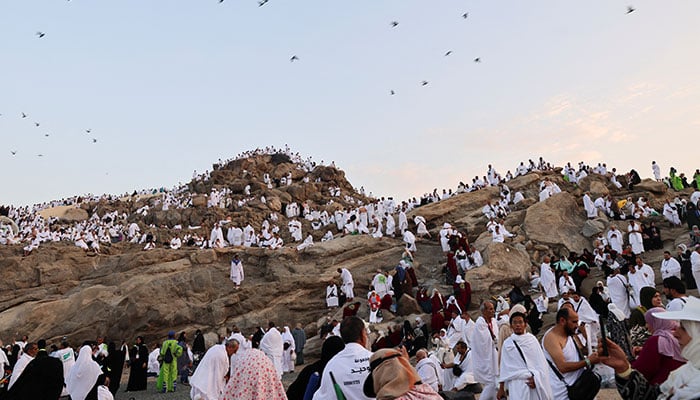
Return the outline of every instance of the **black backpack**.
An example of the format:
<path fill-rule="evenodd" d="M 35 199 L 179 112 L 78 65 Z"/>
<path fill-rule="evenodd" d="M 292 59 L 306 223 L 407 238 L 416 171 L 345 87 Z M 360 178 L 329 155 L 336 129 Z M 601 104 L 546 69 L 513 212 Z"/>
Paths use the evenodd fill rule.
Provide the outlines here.
<path fill-rule="evenodd" d="M 170 363 L 174 361 L 173 356 L 171 350 L 171 346 L 168 346 L 164 355 L 163 360 L 164 363 Z"/>

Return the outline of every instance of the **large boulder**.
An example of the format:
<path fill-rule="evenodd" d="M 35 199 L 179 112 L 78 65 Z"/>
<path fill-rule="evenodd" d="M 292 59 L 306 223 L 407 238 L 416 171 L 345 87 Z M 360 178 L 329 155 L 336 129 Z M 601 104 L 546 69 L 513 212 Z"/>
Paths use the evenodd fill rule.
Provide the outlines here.
<path fill-rule="evenodd" d="M 407 294 L 403 294 L 398 301 L 397 307 L 397 311 L 398 315 L 403 316 L 414 314 L 419 314 L 423 312 L 416 300 L 416 299 L 411 296 Z"/>
<path fill-rule="evenodd" d="M 482 300 L 489 297 L 495 293 L 501 293 L 506 292 L 511 289 L 513 284 L 521 286 L 527 284 L 531 265 L 530 258 L 527 252 L 522 248 L 518 248 L 508 244 L 491 242 L 483 253 L 486 265 L 469 270 L 466 274 L 466 280 L 470 282 L 472 291 L 472 301 L 478 303 Z"/>
<path fill-rule="evenodd" d="M 605 230 L 607 226 L 607 220 L 599 218 L 586 220 L 581 230 L 581 234 L 586 238 L 590 238 Z"/>
<path fill-rule="evenodd" d="M 644 179 L 638 185 L 634 185 L 634 189 L 640 191 L 647 191 L 656 194 L 664 194 L 668 191 L 668 187 L 664 183 L 660 182 L 650 179 Z"/>
<path fill-rule="evenodd" d="M 554 248 L 568 252 L 574 251 L 580 254 L 585 248 L 590 246 L 590 242 L 580 233 L 585 220 L 583 212 L 572 195 L 567 192 L 561 192 L 528 208 L 523 226 L 530 240 L 549 245 Z"/>
<path fill-rule="evenodd" d="M 65 212 L 60 218 L 60 220 L 67 222 L 83 221 L 88 219 L 88 214 L 86 210 L 79 208 L 68 208 Z"/>

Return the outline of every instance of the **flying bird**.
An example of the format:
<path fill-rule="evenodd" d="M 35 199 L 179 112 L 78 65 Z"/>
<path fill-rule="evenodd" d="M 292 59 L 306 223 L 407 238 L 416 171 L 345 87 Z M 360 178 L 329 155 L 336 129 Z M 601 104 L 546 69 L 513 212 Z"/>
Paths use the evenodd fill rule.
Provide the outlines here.
<path fill-rule="evenodd" d="M 424 80 L 421 82 L 422 87 L 423 86 L 427 86 L 429 83 L 428 81 Z"/>
<path fill-rule="evenodd" d="M 395 91 L 394 90 L 390 90 L 390 95 L 395 95 Z"/>
<path fill-rule="evenodd" d="M 43 154 L 37 154 L 37 157 L 43 157 Z"/>
<path fill-rule="evenodd" d="M 469 14 L 467 11 L 466 13 L 462 14 L 463 19 L 467 19 Z"/>
<path fill-rule="evenodd" d="M 36 122 L 34 123 L 36 127 L 39 127 L 40 125 L 40 123 Z"/>
<path fill-rule="evenodd" d="M 27 116 L 23 111 L 21 114 L 21 118 L 27 118 Z"/>
<path fill-rule="evenodd" d="M 51 135 L 48 133 L 47 133 L 43 136 L 48 137 Z"/>
<path fill-rule="evenodd" d="M 11 151 L 11 153 L 14 157 L 16 155 L 17 151 L 15 150 L 16 151 Z"/>
<path fill-rule="evenodd" d="M 392 21 L 391 24 L 392 27 L 395 27 L 399 25 L 399 22 L 397 21 Z"/>
<path fill-rule="evenodd" d="M 294 55 L 290 58 L 290 62 L 293 62 L 299 60 L 299 58 L 295 55 Z"/>
<path fill-rule="evenodd" d="M 97 143 L 97 139 L 93 138 L 92 141 L 93 143 Z"/>
<path fill-rule="evenodd" d="M 89 134 L 91 133 L 91 129 L 86 129 L 86 133 Z"/>
<path fill-rule="evenodd" d="M 36 35 L 39 37 L 37 38 L 42 38 L 46 35 L 45 34 L 44 32 L 39 32 L 41 31 L 37 32 Z"/>
<path fill-rule="evenodd" d="M 482 60 L 478 57 L 474 59 L 475 64 L 476 63 L 480 63 L 481 61 Z"/>
<path fill-rule="evenodd" d="M 452 54 L 452 51 L 451 50 L 447 51 L 444 55 L 444 56 L 448 56 Z"/>
<path fill-rule="evenodd" d="M 259 8 L 260 7 L 261 7 L 265 5 L 269 0 L 260 0 L 262 1 L 258 1 Z"/>
<path fill-rule="evenodd" d="M 633 6 L 629 6 L 628 5 L 626 14 L 629 14 L 635 11 L 635 8 L 631 7 Z"/>

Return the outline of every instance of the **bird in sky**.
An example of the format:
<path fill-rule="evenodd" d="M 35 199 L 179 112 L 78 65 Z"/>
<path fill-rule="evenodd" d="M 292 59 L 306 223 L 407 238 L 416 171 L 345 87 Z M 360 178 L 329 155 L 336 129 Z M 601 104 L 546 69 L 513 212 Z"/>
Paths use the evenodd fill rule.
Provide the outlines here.
<path fill-rule="evenodd" d="M 97 139 L 93 138 L 92 141 L 93 143 L 97 143 Z"/>
<path fill-rule="evenodd" d="M 293 62 L 299 60 L 299 58 L 295 55 L 294 55 L 290 58 L 290 62 Z"/>
<path fill-rule="evenodd" d="M 469 14 L 468 12 L 464 12 L 466 13 L 462 14 L 463 19 L 467 19 Z"/>
<path fill-rule="evenodd" d="M 43 136 L 48 137 L 51 135 L 48 133 L 47 133 Z"/>
<path fill-rule="evenodd" d="M 444 56 L 448 56 L 452 54 L 452 51 L 451 50 L 447 51 L 444 55 Z"/>
<path fill-rule="evenodd" d="M 399 24 L 399 22 L 397 21 L 392 21 L 391 24 L 392 27 L 397 27 Z"/>
<path fill-rule="evenodd" d="M 269 0 L 260 0 L 262 1 L 258 1 L 258 6 L 261 7 L 265 5 Z"/>
<path fill-rule="evenodd" d="M 38 38 L 42 38 L 46 35 L 44 34 L 46 33 L 38 31 L 36 34 L 38 37 Z"/>
<path fill-rule="evenodd" d="M 37 157 L 43 157 L 43 154 L 37 154 Z"/>
<path fill-rule="evenodd" d="M 633 6 L 629 6 L 628 5 L 626 14 L 629 14 L 635 11 L 635 8 L 631 7 Z"/>
<path fill-rule="evenodd" d="M 219 3 L 223 3 L 225 1 L 223 0 L 219 0 Z"/>
<path fill-rule="evenodd" d="M 16 150 L 12 150 L 11 153 L 14 157 L 15 156 L 17 152 Z"/>
<path fill-rule="evenodd" d="M 421 82 L 422 87 L 423 86 L 427 86 L 429 83 L 428 81 L 424 80 Z"/>
<path fill-rule="evenodd" d="M 21 114 L 21 118 L 27 118 L 27 116 L 23 111 Z"/>
<path fill-rule="evenodd" d="M 86 129 L 86 133 L 89 134 L 91 133 L 91 129 Z"/>
<path fill-rule="evenodd" d="M 478 57 L 474 59 L 475 64 L 476 63 L 480 63 L 481 61 L 482 60 Z"/>
<path fill-rule="evenodd" d="M 395 91 L 394 90 L 390 90 L 390 95 L 395 95 Z"/>
<path fill-rule="evenodd" d="M 35 126 L 38 127 L 40 126 L 40 123 L 36 122 L 35 121 Z"/>

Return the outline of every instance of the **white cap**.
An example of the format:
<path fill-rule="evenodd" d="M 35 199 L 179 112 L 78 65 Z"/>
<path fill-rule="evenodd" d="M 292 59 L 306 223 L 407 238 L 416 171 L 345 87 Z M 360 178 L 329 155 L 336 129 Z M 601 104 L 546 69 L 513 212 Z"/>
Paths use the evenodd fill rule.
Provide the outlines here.
<path fill-rule="evenodd" d="M 695 321 L 700 322 L 700 299 L 696 298 L 697 297 L 687 296 L 685 304 L 683 310 L 677 311 L 670 311 L 654 313 L 653 316 L 660 319 L 681 320 Z"/>

